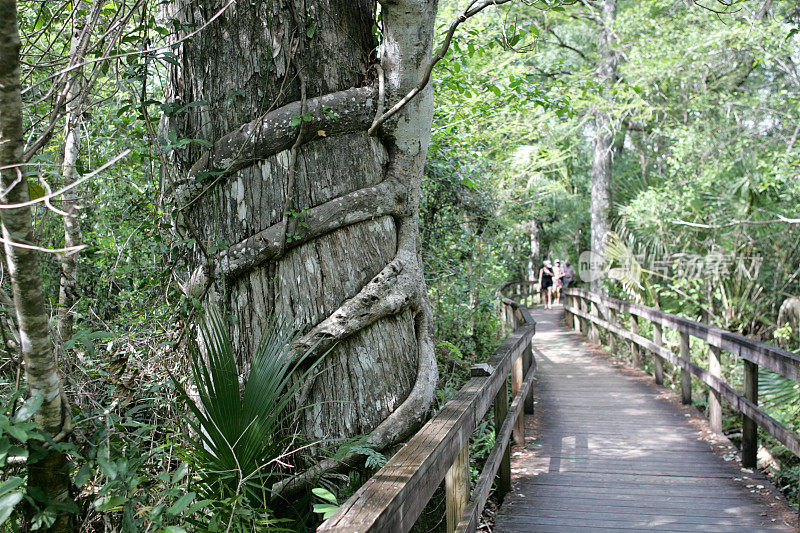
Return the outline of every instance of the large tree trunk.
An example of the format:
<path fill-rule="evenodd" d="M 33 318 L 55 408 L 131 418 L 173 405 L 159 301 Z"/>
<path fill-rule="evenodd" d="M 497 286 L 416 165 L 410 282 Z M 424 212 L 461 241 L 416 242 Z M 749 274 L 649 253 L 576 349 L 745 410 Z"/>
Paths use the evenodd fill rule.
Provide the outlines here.
<path fill-rule="evenodd" d="M 599 56 L 598 77 L 603 86 L 603 101 L 597 107 L 595 114 L 595 133 L 593 151 L 591 197 L 591 250 L 593 257 L 599 260 L 605 257 L 605 241 L 610 230 L 609 212 L 611 204 L 611 168 L 614 133 L 608 110 L 608 102 L 611 98 L 611 89 L 616 80 L 616 71 L 617 61 L 613 46 L 614 37 L 613 28 L 616 17 L 616 0 L 604 0 L 602 7 L 602 25 L 598 45 Z M 597 275 L 593 275 L 590 288 L 595 291 L 601 289 L 601 278 Z"/>
<path fill-rule="evenodd" d="M 172 89 L 177 103 L 196 105 L 167 121 L 178 137 L 201 138 L 216 144 L 208 151 L 192 148 L 175 153 L 179 178 L 175 194 L 187 228 L 192 228 L 208 248 L 226 242 L 231 247 L 205 261 L 196 249 L 195 270 L 184 290 L 234 314 L 232 340 L 245 370 L 269 314 L 274 313 L 295 322 L 304 332 L 298 347 L 315 345 L 319 357 L 329 348 L 319 376 L 307 387 L 306 401 L 314 406 L 306 411 L 301 428 L 310 437 L 340 437 L 368 433 L 376 447 L 395 443 L 415 428 L 430 408 L 436 380 L 436 366 L 429 334 L 429 310 L 418 248 L 419 184 L 428 144 L 433 110 L 430 85 L 372 138 L 366 132 L 383 100 L 390 106 L 419 81 L 431 55 L 435 0 L 390 1 L 382 8 L 384 93 L 378 90 L 379 77 L 372 33 L 376 9 L 375 0 L 289 0 L 282 2 L 258 0 L 236 3 L 179 49 L 179 66 L 172 74 Z M 178 0 L 176 17 L 197 29 L 227 3 L 220 0 Z"/>
<path fill-rule="evenodd" d="M 49 325 L 42 294 L 41 278 L 31 221 L 31 210 L 29 206 L 0 209 L 0 218 L 7 264 L 13 290 L 14 304 L 17 316 L 28 391 L 31 396 L 43 396 L 43 403 L 34 417 L 40 428 L 55 437 L 62 438 L 71 426 L 69 409 L 64 400 L 49 333 Z M 20 41 L 17 26 L 16 2 L 12 0 L 0 0 L 0 109 L 0 185 L 2 192 L 0 202 L 5 206 L 23 204 L 29 200 L 28 184 L 23 166 L 22 103 L 20 94 L 19 63 Z M 64 455 L 51 449 L 44 458 L 28 465 L 28 487 L 40 489 L 50 500 L 65 502 L 69 497 L 69 479 Z M 71 515 L 61 510 L 50 531 L 73 531 Z"/>

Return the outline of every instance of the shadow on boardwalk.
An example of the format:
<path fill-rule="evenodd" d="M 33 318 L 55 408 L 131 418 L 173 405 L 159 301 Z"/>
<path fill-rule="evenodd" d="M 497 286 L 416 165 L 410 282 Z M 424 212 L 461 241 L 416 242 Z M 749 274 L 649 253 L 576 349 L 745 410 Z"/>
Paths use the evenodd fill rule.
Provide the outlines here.
<path fill-rule="evenodd" d="M 497 515 L 494 532 L 639 530 L 644 531 L 795 531 L 796 521 L 792 509 L 760 473 L 742 469 L 728 440 L 714 436 L 694 408 L 683 406 L 672 392 L 656 386 L 641 371 L 623 370 L 611 357 L 586 342 L 585 338 L 563 327 L 561 307 L 552 310 L 536 309 L 537 331 L 534 343 L 538 369 L 536 416 L 528 417 L 527 445 L 525 451 L 515 450 L 512 459 L 514 486 Z"/>

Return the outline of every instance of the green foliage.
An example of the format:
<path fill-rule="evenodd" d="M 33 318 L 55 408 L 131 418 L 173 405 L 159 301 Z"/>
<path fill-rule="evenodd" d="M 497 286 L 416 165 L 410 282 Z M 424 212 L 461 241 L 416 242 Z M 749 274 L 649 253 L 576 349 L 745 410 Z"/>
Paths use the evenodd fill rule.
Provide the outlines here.
<path fill-rule="evenodd" d="M 320 514 L 323 520 L 326 520 L 335 514 L 339 510 L 339 505 L 336 496 L 328 490 L 320 487 L 312 488 L 313 495 L 326 503 L 315 503 L 313 507 L 313 512 Z"/>
<path fill-rule="evenodd" d="M 223 319 L 215 311 L 208 311 L 200 327 L 202 345 L 191 350 L 191 365 L 195 391 L 185 388 L 173 376 L 173 381 L 194 417 L 189 423 L 196 437 L 189 441 L 186 457 L 197 473 L 196 485 L 199 496 L 214 502 L 213 524 L 235 523 L 236 531 L 276 524 L 268 507 L 271 495 L 271 486 L 285 474 L 285 464 L 299 444 L 290 429 L 291 420 L 297 411 L 291 408 L 292 400 L 316 366 L 312 365 L 293 380 L 292 376 L 304 361 L 309 352 L 293 361 L 289 351 L 298 334 L 275 319 L 271 319 L 257 347 L 244 390 L 240 388 L 238 367 Z M 223 515 L 222 523 L 216 520 Z"/>
<path fill-rule="evenodd" d="M 27 443 L 37 441 L 41 442 L 45 440 L 45 436 L 38 428 L 37 424 L 31 418 L 43 401 L 43 396 L 30 397 L 16 412 L 12 411 L 22 397 L 21 393 L 17 392 L 9 397 L 0 414 L 0 480 L 0 525 L 15 514 L 20 512 L 17 506 L 24 498 L 33 501 L 32 496 L 28 494 L 25 485 L 26 475 L 14 475 L 14 466 L 9 463 L 9 459 L 13 462 L 31 459 Z M 15 522 L 18 517 L 13 517 L 11 522 Z"/>

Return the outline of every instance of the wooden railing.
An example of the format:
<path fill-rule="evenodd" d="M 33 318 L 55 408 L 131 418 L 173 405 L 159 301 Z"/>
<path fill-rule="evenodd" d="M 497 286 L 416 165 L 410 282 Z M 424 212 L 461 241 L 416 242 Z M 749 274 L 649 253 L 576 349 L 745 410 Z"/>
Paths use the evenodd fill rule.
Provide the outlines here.
<path fill-rule="evenodd" d="M 526 406 L 532 411 L 532 384 L 536 367 L 530 345 L 535 329 L 535 322 L 526 308 L 509 298 L 502 298 L 502 311 L 504 319 L 513 329 L 512 333 L 495 352 L 488 362 L 472 367 L 471 378 L 458 393 L 371 478 L 328 519 L 318 528 L 317 532 L 405 532 L 411 529 L 437 488 L 445 480 L 447 531 L 471 532 L 475 531 L 494 480 L 498 476 L 497 489 L 501 497 L 510 490 L 511 477 L 509 447 L 512 434 L 516 442 L 524 443 L 523 411 Z M 470 492 L 469 453 L 469 438 L 492 404 L 494 406 L 495 442 L 475 487 Z M 509 407 L 507 388 L 510 373 L 513 399 Z M 500 289 L 506 292 L 511 284 Z"/>
<path fill-rule="evenodd" d="M 612 350 L 616 350 L 614 334 L 630 341 L 633 365 L 642 368 L 643 350 L 654 355 L 654 378 L 659 384 L 663 382 L 665 360 L 681 369 L 680 381 L 682 402 L 689 405 L 692 400 L 692 374 L 709 387 L 709 420 L 714 431 L 722 433 L 722 399 L 743 416 L 742 465 L 751 468 L 756 466 L 758 446 L 758 426 L 777 439 L 796 455 L 800 455 L 800 439 L 797 434 L 782 425 L 758 406 L 758 367 L 761 366 L 795 381 L 800 381 L 800 355 L 724 330 L 648 307 L 611 298 L 575 288 L 565 291 L 565 318 L 567 323 L 588 336 L 597 343 L 599 339 L 598 326 L 611 333 Z M 723 350 L 741 358 L 743 365 L 743 391 L 739 392 L 721 376 L 721 359 Z M 691 362 L 690 336 L 700 339 L 709 345 L 708 370 Z M 680 333 L 679 350 L 677 354 L 663 346 L 663 326 L 673 329 Z M 640 336 L 640 318 L 648 320 L 653 324 L 653 340 Z M 617 313 L 626 314 L 630 326 L 624 327 L 625 316 Z"/>
<path fill-rule="evenodd" d="M 537 282 L 523 281 L 508 282 L 497 291 L 499 295 L 525 305 L 533 306 L 534 303 L 541 303 L 541 294 L 536 288 Z"/>

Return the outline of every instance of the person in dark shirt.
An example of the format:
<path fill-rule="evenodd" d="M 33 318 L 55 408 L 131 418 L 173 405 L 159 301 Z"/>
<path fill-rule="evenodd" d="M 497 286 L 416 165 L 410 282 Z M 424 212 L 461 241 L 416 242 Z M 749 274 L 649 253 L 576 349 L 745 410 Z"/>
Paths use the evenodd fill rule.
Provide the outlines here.
<path fill-rule="evenodd" d="M 549 310 L 552 306 L 552 298 L 553 276 L 552 264 L 548 259 L 544 264 L 544 265 L 539 274 L 539 283 L 542 296 L 542 301 Z"/>

